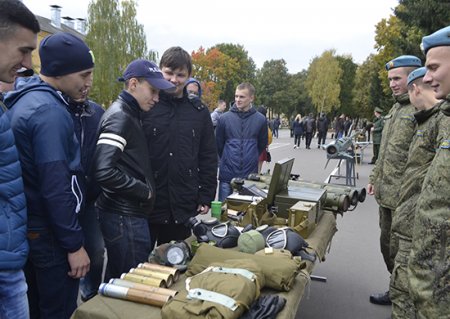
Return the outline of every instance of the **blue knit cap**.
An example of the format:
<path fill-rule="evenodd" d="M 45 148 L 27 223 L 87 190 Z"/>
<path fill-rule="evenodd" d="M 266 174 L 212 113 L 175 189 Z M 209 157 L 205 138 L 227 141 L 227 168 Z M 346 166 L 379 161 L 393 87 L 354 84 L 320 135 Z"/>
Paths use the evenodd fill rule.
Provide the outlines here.
<path fill-rule="evenodd" d="M 48 76 L 61 76 L 86 70 L 94 67 L 94 57 L 91 51 L 84 41 L 72 34 L 63 32 L 59 32 L 48 36 L 41 41 L 39 50 L 39 54 L 41 62 L 41 74 Z"/>

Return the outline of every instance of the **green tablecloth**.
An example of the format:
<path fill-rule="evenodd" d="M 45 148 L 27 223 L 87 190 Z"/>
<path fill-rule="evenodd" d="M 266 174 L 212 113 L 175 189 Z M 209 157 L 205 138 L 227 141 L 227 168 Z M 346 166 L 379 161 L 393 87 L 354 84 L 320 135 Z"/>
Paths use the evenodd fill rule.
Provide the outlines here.
<path fill-rule="evenodd" d="M 86 302 L 79 306 L 71 317 L 73 319 L 123 319 L 127 318 L 140 319 L 161 319 L 160 308 L 142 304 L 116 299 L 105 297 L 99 295 Z M 304 291 L 315 264 L 310 262 L 306 262 L 306 268 L 302 270 L 297 277 L 292 289 L 288 292 L 279 292 L 268 289 L 263 289 L 262 294 L 277 294 L 285 298 L 287 302 L 284 308 L 277 317 L 277 319 L 293 319 L 297 311 L 300 302 L 303 296 Z M 315 251 L 320 261 L 324 261 L 327 248 L 332 238 L 336 231 L 336 223 L 335 216 L 331 213 L 325 213 L 318 224 L 316 228 L 307 240 L 311 250 Z M 181 276 L 179 281 L 172 286 L 171 289 L 178 290 L 183 289 L 185 276 Z"/>

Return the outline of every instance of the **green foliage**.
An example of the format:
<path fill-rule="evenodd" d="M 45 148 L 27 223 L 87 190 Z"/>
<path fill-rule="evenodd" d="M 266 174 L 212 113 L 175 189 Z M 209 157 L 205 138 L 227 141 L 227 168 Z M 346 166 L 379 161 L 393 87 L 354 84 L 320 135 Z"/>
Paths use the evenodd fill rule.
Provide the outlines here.
<path fill-rule="evenodd" d="M 328 113 L 335 109 L 339 109 L 341 101 L 339 99 L 341 89 L 340 82 L 343 71 L 339 65 L 339 62 L 334 55 L 336 51 L 332 50 L 327 50 L 319 57 L 315 57 L 311 63 L 308 70 L 308 74 L 306 82 L 306 88 L 314 106 L 317 112 L 323 112 Z"/>
<path fill-rule="evenodd" d="M 355 80 L 355 76 L 357 68 L 357 64 L 353 62 L 352 56 L 337 56 L 336 58 L 342 71 L 342 75 L 339 82 L 340 86 L 340 93 L 339 98 L 341 107 L 340 109 L 340 113 L 343 113 L 352 117 L 358 117 L 358 111 L 353 102 L 353 91 Z"/>
<path fill-rule="evenodd" d="M 217 44 L 211 49 L 216 48 L 221 52 L 226 55 L 235 60 L 237 64 L 238 68 L 237 72 L 226 79 L 227 81 L 224 91 L 221 93 L 220 98 L 226 101 L 234 101 L 235 89 L 240 83 L 247 82 L 254 84 L 256 71 L 256 66 L 252 58 L 248 54 L 248 53 L 242 45 L 237 44 L 225 43 Z"/>
<path fill-rule="evenodd" d="M 285 98 L 281 92 L 285 90 L 289 81 L 289 76 L 285 61 L 281 59 L 279 60 L 272 60 L 264 62 L 263 67 L 257 72 L 256 89 L 257 103 L 262 104 L 271 109 L 275 113 L 279 114 L 282 109 L 285 102 Z"/>
<path fill-rule="evenodd" d="M 86 37 L 86 41 L 93 52 L 95 57 L 94 83 L 90 95 L 92 99 L 106 107 L 108 107 L 116 98 L 122 87 L 120 83 L 117 82 L 117 78 L 121 76 L 127 65 L 133 60 L 139 58 L 147 58 L 151 53 L 147 52 L 146 40 L 143 26 L 137 23 L 136 18 L 136 1 L 132 0 L 119 2 L 118 0 L 94 0 L 90 2 L 88 10 L 88 33 Z"/>

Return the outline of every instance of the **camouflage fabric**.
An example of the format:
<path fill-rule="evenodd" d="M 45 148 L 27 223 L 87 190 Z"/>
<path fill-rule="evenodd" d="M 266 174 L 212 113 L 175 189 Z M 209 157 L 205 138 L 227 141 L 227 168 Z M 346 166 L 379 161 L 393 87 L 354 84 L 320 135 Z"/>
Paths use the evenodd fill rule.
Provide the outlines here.
<path fill-rule="evenodd" d="M 375 119 L 373 123 L 373 131 L 372 138 L 373 144 L 377 144 L 379 145 L 381 143 L 382 133 L 384 126 L 384 119 L 381 115 L 379 118 L 375 118 Z"/>
<path fill-rule="evenodd" d="M 425 177 L 421 194 L 418 200 L 413 230 L 412 246 L 408 268 L 408 274 L 411 294 L 417 311 L 417 318 L 450 318 L 450 312 L 450 199 L 449 195 L 450 183 L 450 93 L 445 102 L 441 107 L 441 111 L 447 116 L 439 123 L 439 138 L 441 142 L 434 158 Z"/>
<path fill-rule="evenodd" d="M 397 245 L 390 239 L 396 239 L 391 237 L 391 228 L 393 211 L 391 209 L 383 207 L 384 206 L 379 206 L 379 215 L 380 237 L 380 246 L 381 252 L 389 273 L 393 273 L 392 272 L 394 265 L 395 252 L 397 251 L 396 247 Z"/>
<path fill-rule="evenodd" d="M 413 113 L 415 113 L 415 109 L 410 103 L 408 94 L 406 93 L 395 97 L 397 103 L 395 103 L 389 112 L 384 118 L 384 125 L 381 142 L 379 156 L 375 166 L 369 178 L 369 182 L 374 185 L 375 191 L 375 198 L 380 206 L 386 207 L 394 210 L 397 206 L 401 184 L 400 183 L 402 178 L 408 155 L 409 146 L 413 137 L 416 123 Z"/>
<path fill-rule="evenodd" d="M 437 139 L 439 121 L 445 116 L 439 110 L 440 103 L 428 110 L 420 111 L 414 114 L 418 124 L 409 150 L 408 159 L 402 180 L 399 200 L 399 204 L 395 211 L 392 221 L 392 231 L 395 235 L 408 240 L 412 239 L 412 229 L 416 204 L 420 194 L 424 178 L 429 167 L 436 153 L 439 142 Z"/>
<path fill-rule="evenodd" d="M 389 295 L 392 302 L 392 310 L 391 319 L 415 319 L 415 311 L 414 304 L 409 294 L 409 283 L 407 273 L 408 262 L 411 246 L 411 241 L 402 239 L 399 239 L 398 246 L 398 251 L 395 257 L 395 265 L 391 277 L 389 291 Z"/>

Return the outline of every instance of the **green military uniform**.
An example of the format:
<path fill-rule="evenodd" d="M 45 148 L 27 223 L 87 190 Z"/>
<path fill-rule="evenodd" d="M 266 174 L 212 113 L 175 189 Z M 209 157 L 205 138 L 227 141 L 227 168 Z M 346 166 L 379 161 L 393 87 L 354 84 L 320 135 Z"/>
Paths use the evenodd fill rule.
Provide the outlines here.
<path fill-rule="evenodd" d="M 392 218 L 392 235 L 398 239 L 398 251 L 395 257 L 395 263 L 391 278 L 389 294 L 392 302 L 392 318 L 402 318 L 407 319 L 414 318 L 414 305 L 409 294 L 409 285 L 407 275 L 407 266 L 410 252 L 412 237 L 412 230 L 414 219 L 416 206 L 426 173 L 436 153 L 436 149 L 438 145 L 437 137 L 438 133 L 438 125 L 440 121 L 444 116 L 439 110 L 439 103 L 430 109 L 421 111 L 414 114 L 418 124 L 417 128 L 410 147 L 408 159 L 403 177 L 399 203 Z"/>
<path fill-rule="evenodd" d="M 381 232 L 380 239 L 381 251 L 388 270 L 391 274 L 394 264 L 395 250 L 391 252 L 390 245 L 390 241 L 392 214 L 397 206 L 401 187 L 401 182 L 407 160 L 409 148 L 414 134 L 416 123 L 414 116 L 415 108 L 410 104 L 409 95 L 406 93 L 398 96 L 394 96 L 396 102 L 388 113 L 384 118 L 384 125 L 381 142 L 379 157 L 373 170 L 369 178 L 369 183 L 373 185 L 375 190 L 375 199 L 379 205 L 380 223 Z"/>
<path fill-rule="evenodd" d="M 450 184 L 450 93 L 446 98 L 445 103 L 441 106 L 441 110 L 445 116 L 439 124 L 438 138 L 440 142 L 435 156 L 427 172 L 417 204 L 417 210 L 415 216 L 413 230 L 412 245 L 408 267 L 408 273 L 411 295 L 416 306 L 416 318 L 450 318 L 450 198 L 449 194 Z"/>
<path fill-rule="evenodd" d="M 378 158 L 382 135 L 382 131 L 384 126 L 384 120 L 382 116 L 380 116 L 375 119 L 373 123 L 373 131 L 372 135 L 373 147 L 373 157 L 371 163 L 375 163 Z"/>

